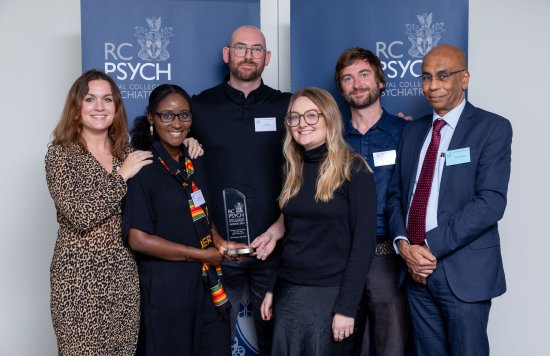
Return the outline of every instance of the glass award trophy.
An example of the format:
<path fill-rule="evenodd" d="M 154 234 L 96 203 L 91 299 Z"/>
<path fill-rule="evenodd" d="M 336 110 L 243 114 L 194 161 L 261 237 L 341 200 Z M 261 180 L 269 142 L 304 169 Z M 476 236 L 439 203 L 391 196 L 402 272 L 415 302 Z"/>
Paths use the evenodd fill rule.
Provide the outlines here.
<path fill-rule="evenodd" d="M 246 197 L 238 190 L 229 188 L 225 188 L 223 191 L 223 196 L 228 246 L 226 254 L 230 256 L 235 255 L 246 255 L 255 252 L 254 248 L 249 247 L 250 243 L 246 202 Z M 229 241 L 239 242 L 247 246 L 239 249 L 229 249 Z"/>

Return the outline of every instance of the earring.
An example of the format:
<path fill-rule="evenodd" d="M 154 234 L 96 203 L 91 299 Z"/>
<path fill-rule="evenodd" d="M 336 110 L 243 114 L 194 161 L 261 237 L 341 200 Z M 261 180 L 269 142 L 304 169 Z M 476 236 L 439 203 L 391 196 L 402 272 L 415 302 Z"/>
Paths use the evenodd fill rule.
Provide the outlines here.
<path fill-rule="evenodd" d="M 149 131 L 151 136 L 153 136 L 154 132 L 154 129 L 152 124 L 150 124 L 150 128 Z"/>

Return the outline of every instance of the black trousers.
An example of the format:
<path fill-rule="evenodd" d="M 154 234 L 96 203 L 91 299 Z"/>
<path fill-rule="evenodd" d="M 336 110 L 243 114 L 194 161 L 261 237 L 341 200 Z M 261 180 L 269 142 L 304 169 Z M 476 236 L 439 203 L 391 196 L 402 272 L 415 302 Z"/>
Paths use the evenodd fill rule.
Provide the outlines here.
<path fill-rule="evenodd" d="M 278 262 L 278 258 L 270 256 L 267 260 L 263 261 L 259 260 L 254 257 L 247 257 L 238 263 L 225 259 L 222 264 L 222 268 L 224 277 L 224 288 L 232 305 L 231 318 L 231 340 L 233 341 L 236 335 L 236 328 L 238 315 L 245 285 L 248 285 L 253 317 L 260 355 L 269 355 L 271 349 L 273 325 L 272 321 L 264 321 L 261 317 L 260 307 L 269 284 L 274 276 Z"/>
<path fill-rule="evenodd" d="M 404 288 L 398 288 L 400 269 L 400 257 L 396 255 L 375 256 L 368 272 L 364 298 L 360 309 L 363 314 L 358 319 L 363 319 L 362 327 L 360 326 L 358 331 L 362 334 L 362 342 L 360 342 L 361 356 L 375 355 L 380 356 L 401 356 L 405 354 L 406 347 L 409 336 L 409 319 L 406 295 Z"/>

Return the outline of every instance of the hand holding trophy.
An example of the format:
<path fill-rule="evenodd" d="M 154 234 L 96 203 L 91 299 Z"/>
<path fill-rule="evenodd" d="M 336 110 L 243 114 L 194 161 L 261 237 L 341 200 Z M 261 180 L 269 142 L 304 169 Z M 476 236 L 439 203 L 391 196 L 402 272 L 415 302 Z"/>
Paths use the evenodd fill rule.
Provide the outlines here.
<path fill-rule="evenodd" d="M 231 256 L 240 256 L 249 255 L 255 252 L 255 249 L 250 247 L 250 237 L 248 225 L 248 221 L 246 201 L 246 197 L 240 191 L 230 188 L 225 188 L 223 191 L 223 197 L 227 236 L 226 245 L 227 243 L 226 255 Z"/>

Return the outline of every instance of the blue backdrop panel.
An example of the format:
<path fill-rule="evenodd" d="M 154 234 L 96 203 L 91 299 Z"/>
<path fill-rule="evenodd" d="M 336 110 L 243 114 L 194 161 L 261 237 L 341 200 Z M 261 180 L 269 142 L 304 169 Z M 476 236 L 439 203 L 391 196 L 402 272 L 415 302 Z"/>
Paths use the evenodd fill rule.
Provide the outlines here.
<path fill-rule="evenodd" d="M 382 105 L 392 113 L 401 111 L 417 117 L 432 111 L 422 94 L 420 77 L 422 56 L 433 46 L 443 43 L 450 43 L 467 52 L 468 26 L 468 0 L 387 0 L 381 1 L 349 0 L 338 1 L 330 0 L 291 0 L 291 86 L 293 91 L 304 86 L 317 86 L 329 90 L 339 102 L 343 112 L 347 117 L 348 111 L 334 83 L 334 68 L 338 57 L 344 49 L 357 46 L 369 49 L 379 56 L 385 68 L 387 83 L 382 99 Z"/>
<path fill-rule="evenodd" d="M 259 0 L 221 1 L 200 1 L 94 0 L 81 0 L 82 66 L 83 71 L 93 68 L 103 70 L 113 77 L 121 90 L 128 113 L 128 119 L 131 127 L 135 117 L 143 114 L 146 106 L 150 91 L 161 83 L 174 83 L 180 85 L 191 94 L 195 94 L 222 81 L 227 69 L 221 58 L 223 46 L 228 44 L 230 35 L 235 28 L 244 24 L 260 25 L 260 7 Z"/>
<path fill-rule="evenodd" d="M 158 85 L 164 83 L 174 83 L 180 85 L 192 95 L 221 82 L 227 72 L 227 68 L 222 59 L 222 47 L 228 44 L 233 30 L 241 25 L 248 24 L 260 27 L 260 0 L 213 0 L 191 1 L 184 0 L 164 1 L 130 0 L 81 0 L 82 66 L 83 71 L 93 68 L 103 70 L 112 76 L 120 88 L 128 114 L 128 120 L 131 127 L 135 117 L 144 114 L 150 92 Z M 248 298 L 245 294 L 238 320 L 238 334 L 232 346 L 233 355 L 253 355 L 258 352 Z"/>

